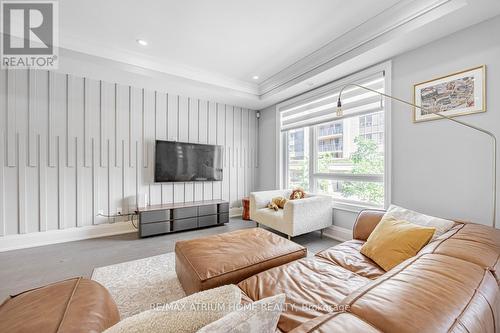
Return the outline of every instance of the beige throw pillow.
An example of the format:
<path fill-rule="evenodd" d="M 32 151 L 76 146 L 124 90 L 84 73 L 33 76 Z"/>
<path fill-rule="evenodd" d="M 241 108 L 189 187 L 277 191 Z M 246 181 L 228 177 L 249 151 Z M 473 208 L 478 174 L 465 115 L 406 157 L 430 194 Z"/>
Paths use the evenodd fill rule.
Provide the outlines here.
<path fill-rule="evenodd" d="M 192 333 L 206 325 L 221 318 L 237 308 L 241 301 L 241 291 L 236 285 L 228 285 L 196 293 L 162 307 L 145 311 L 125 319 L 106 330 L 104 333 Z"/>
<path fill-rule="evenodd" d="M 199 330 L 198 333 L 224 333 L 228 332 L 235 333 L 272 333 L 276 332 L 277 325 L 285 302 L 285 294 L 278 294 L 280 295 L 273 296 L 251 303 L 240 309 L 231 313 Z"/>
<path fill-rule="evenodd" d="M 404 220 L 414 224 L 419 225 L 425 227 L 432 227 L 436 229 L 436 230 L 431 240 L 433 240 L 440 236 L 449 230 L 455 225 L 454 221 L 444 219 L 419 213 L 405 208 L 400 207 L 396 205 L 390 205 L 387 211 L 384 215 L 382 219 L 383 220 L 390 218 L 398 220 Z"/>

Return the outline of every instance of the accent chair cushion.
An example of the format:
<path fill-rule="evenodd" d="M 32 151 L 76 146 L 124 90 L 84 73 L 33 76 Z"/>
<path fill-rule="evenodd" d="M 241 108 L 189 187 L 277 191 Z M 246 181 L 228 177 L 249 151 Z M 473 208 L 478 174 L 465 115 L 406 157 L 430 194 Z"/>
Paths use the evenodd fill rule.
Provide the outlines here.
<path fill-rule="evenodd" d="M 405 260 L 415 256 L 421 248 L 425 246 L 431 239 L 436 229 L 433 227 L 424 227 L 402 220 L 397 220 L 393 218 L 384 218 L 377 226 L 371 234 L 366 242 L 361 248 L 361 253 L 371 259 L 386 271 L 388 271 Z"/>

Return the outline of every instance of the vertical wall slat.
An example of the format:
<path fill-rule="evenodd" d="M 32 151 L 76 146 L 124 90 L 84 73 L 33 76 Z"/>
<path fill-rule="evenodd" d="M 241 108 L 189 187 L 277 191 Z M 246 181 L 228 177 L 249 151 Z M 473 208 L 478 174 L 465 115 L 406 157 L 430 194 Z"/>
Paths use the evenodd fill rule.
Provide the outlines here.
<path fill-rule="evenodd" d="M 54 94 L 55 86 L 54 87 L 55 76 L 53 71 L 48 71 L 47 85 L 48 101 L 48 109 L 47 132 L 47 154 L 48 166 L 53 168 L 56 166 L 55 157 L 55 147 L 56 141 L 54 135 L 54 112 L 55 98 Z"/>
<path fill-rule="evenodd" d="M 91 150 L 90 139 L 90 131 L 91 124 L 90 120 L 91 118 L 89 112 L 90 107 L 91 91 L 89 85 L 89 78 L 83 78 L 83 125 L 83 141 L 82 139 L 83 147 L 83 167 L 87 168 L 90 167 L 90 159 L 91 161 L 90 154 Z"/>
<path fill-rule="evenodd" d="M 28 165 L 30 167 L 36 167 L 37 159 L 37 134 L 35 130 L 36 126 L 37 102 L 37 71 L 33 70 L 28 70 L 28 114 L 27 137 L 28 143 L 27 147 Z"/>
<path fill-rule="evenodd" d="M 175 95 L 169 95 L 168 101 L 168 113 L 167 124 L 168 140 L 175 141 L 179 141 L 178 134 L 178 128 L 179 100 L 179 96 Z"/>
<path fill-rule="evenodd" d="M 141 98 L 142 104 L 141 108 L 142 114 L 142 122 L 141 120 L 142 128 L 141 138 L 142 142 L 142 164 L 143 168 L 146 168 L 147 166 L 148 159 L 147 155 L 146 142 L 146 112 L 146 102 L 145 89 L 142 89 L 142 94 Z"/>
<path fill-rule="evenodd" d="M 61 145 L 61 137 L 57 136 L 56 140 L 57 160 L 57 176 L 58 182 L 57 180 L 58 200 L 58 229 L 65 229 L 65 221 L 64 217 L 65 207 L 65 201 L 64 178 L 64 172 L 63 168 L 64 164 L 64 155 L 60 153 L 62 148 Z"/>
<path fill-rule="evenodd" d="M 26 143 L 25 136 L 18 133 L 16 138 L 17 144 L 17 172 L 18 180 L 17 178 L 18 188 L 18 229 L 20 234 L 24 234 L 27 230 L 26 221 L 26 208 L 27 206 L 26 199 Z"/>
<path fill-rule="evenodd" d="M 47 189 L 46 184 L 47 180 L 46 167 L 46 159 L 47 155 L 45 150 L 45 146 L 42 141 L 41 135 L 37 135 L 38 157 L 38 182 L 39 212 L 38 211 L 39 219 L 39 231 L 47 231 Z"/>
<path fill-rule="evenodd" d="M 66 167 L 74 167 L 73 156 L 74 158 L 73 139 L 73 133 L 74 133 L 72 117 L 73 115 L 73 108 L 72 110 L 73 102 L 73 78 L 68 74 L 66 74 L 66 122 L 65 127 L 66 131 L 65 135 L 66 153 Z"/>
<path fill-rule="evenodd" d="M 253 188 L 255 152 L 252 146 L 255 135 L 255 124 L 252 120 L 253 111 L 158 91 L 153 91 L 53 72 L 36 70 L 15 72 L 2 70 L 0 86 L 3 107 L 0 111 L 0 183 L 0 235 L 69 228 L 116 221 L 96 216 L 101 212 L 114 215 L 119 207 L 124 214 L 135 209 L 137 196 L 149 195 L 146 204 L 206 200 L 223 198 L 231 201 L 232 206 L 238 205 L 239 199 Z M 218 144 L 223 146 L 223 181 L 153 184 L 154 139 L 163 139 L 197 143 Z M 8 212 L 4 207 L 16 207 Z"/>
<path fill-rule="evenodd" d="M 0 146 L 2 150 L 0 153 L 0 236 L 4 236 L 6 234 L 5 229 L 5 183 L 4 179 L 5 159 L 5 155 L 4 151 L 6 150 L 4 135 L 3 130 L 0 130 Z"/>
<path fill-rule="evenodd" d="M 92 225 L 96 225 L 96 217 L 98 213 L 98 201 L 99 203 L 98 193 L 97 189 L 99 188 L 97 172 L 98 165 L 98 161 L 100 157 L 98 159 L 98 154 L 96 151 L 96 142 L 95 138 L 91 138 L 90 144 L 91 150 L 91 171 L 92 187 L 91 191 L 92 195 L 91 201 L 92 219 Z"/>
<path fill-rule="evenodd" d="M 16 98 L 17 100 L 16 91 L 16 70 L 6 70 L 7 86 L 7 101 L 6 124 L 6 131 L 7 167 L 16 167 L 16 145 L 17 147 L 16 138 Z"/>
<path fill-rule="evenodd" d="M 105 112 L 104 108 L 105 108 L 104 102 L 105 98 L 105 90 L 104 83 L 101 79 L 99 82 L 99 118 L 98 122 L 99 126 L 99 157 L 100 155 L 99 162 L 99 166 L 104 168 L 105 164 L 105 158 L 106 160 L 105 153 L 105 135 L 104 116 Z"/>
<path fill-rule="evenodd" d="M 76 207 L 75 211 L 76 215 L 76 226 L 79 227 L 84 225 L 83 218 L 83 200 L 82 179 L 82 169 L 80 164 L 84 161 L 80 160 L 79 152 L 82 150 L 79 146 L 79 142 L 78 137 L 74 137 L 75 173 L 75 203 Z"/>

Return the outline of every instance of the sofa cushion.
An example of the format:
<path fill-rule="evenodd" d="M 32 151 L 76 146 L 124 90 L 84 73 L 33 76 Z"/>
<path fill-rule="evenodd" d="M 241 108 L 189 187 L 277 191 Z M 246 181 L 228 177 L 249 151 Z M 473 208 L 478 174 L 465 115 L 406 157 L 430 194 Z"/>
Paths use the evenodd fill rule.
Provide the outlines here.
<path fill-rule="evenodd" d="M 326 259 L 346 269 L 364 277 L 371 279 L 375 279 L 384 274 L 384 270 L 369 258 L 359 252 L 365 242 L 357 240 L 350 240 L 320 252 L 315 255 L 317 256 Z"/>
<path fill-rule="evenodd" d="M 289 332 L 290 333 L 321 333 L 344 332 L 382 333 L 382 332 L 371 325 L 371 324 L 352 314 L 347 312 L 336 312 L 323 315 L 310 320 Z"/>
<path fill-rule="evenodd" d="M 279 329 L 286 332 L 317 316 L 336 310 L 339 303 L 350 293 L 371 281 L 331 262 L 331 261 L 318 257 L 309 257 L 259 273 L 237 284 L 248 297 L 254 301 L 282 293 L 286 294 L 286 306 L 278 324 Z"/>
<path fill-rule="evenodd" d="M 74 278 L 33 289 L 9 298 L 0 307 L 0 332 L 48 332 L 69 332 L 73 333 L 84 332 L 101 332 L 119 321 L 119 315 L 117 307 L 108 291 L 97 282 L 83 278 Z"/>
<path fill-rule="evenodd" d="M 490 270 L 500 284 L 500 277 L 498 273 L 500 266 L 499 260 L 500 256 L 500 230 L 483 225 L 468 223 L 463 223 L 458 225 L 441 237 L 430 243 L 421 250 L 420 254 L 431 253 L 441 254 L 462 259 L 476 264 L 486 269 Z"/>
<path fill-rule="evenodd" d="M 435 239 L 445 233 L 455 225 L 454 221 L 444 219 L 424 214 L 400 207 L 396 205 L 390 205 L 382 220 L 389 218 L 393 218 L 397 220 L 404 220 L 421 226 L 428 227 L 433 227 L 437 230 L 434 234 L 432 239 Z"/>
<path fill-rule="evenodd" d="M 371 234 L 366 242 L 361 248 L 361 253 L 365 255 L 374 261 L 386 271 L 391 269 L 403 261 L 416 255 L 420 249 L 426 245 L 432 237 L 436 228 L 424 227 L 406 221 L 398 220 L 391 218 L 383 218 Z"/>
<path fill-rule="evenodd" d="M 498 313 L 498 285 L 490 272 L 475 264 L 457 258 L 436 254 L 426 254 L 421 256 L 412 258 L 406 261 L 370 284 L 364 286 L 351 294 L 342 302 L 350 312 L 370 323 L 378 329 L 384 332 L 406 332 L 410 333 L 463 331 L 474 332 L 494 332 L 494 320 Z"/>

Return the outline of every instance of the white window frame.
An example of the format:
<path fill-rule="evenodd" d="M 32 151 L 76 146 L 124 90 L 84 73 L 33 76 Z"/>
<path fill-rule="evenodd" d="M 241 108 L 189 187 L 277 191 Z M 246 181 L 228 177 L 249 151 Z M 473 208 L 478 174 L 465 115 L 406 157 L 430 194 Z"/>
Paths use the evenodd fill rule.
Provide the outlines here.
<path fill-rule="evenodd" d="M 384 72 L 384 89 L 386 94 L 391 95 L 392 61 L 386 61 L 343 78 L 287 100 L 276 105 L 276 150 L 278 158 L 276 165 L 276 188 L 283 189 L 287 183 L 288 175 L 288 159 L 286 145 L 287 147 L 287 132 L 281 132 L 281 120 L 280 109 L 283 109 L 292 104 L 299 103 L 304 100 L 310 99 L 317 95 L 324 93 L 373 74 Z M 378 181 L 382 180 L 384 188 L 384 201 L 383 208 L 387 209 L 391 202 L 391 168 L 392 164 L 391 155 L 392 151 L 391 136 L 392 102 L 389 98 L 384 98 L 384 174 L 379 176 L 375 175 L 357 175 L 323 174 L 315 172 L 316 155 L 309 158 L 309 183 L 312 187 L 311 190 L 315 192 L 315 179 L 319 177 L 324 179 L 347 180 L 358 180 L 369 181 L 372 179 Z M 334 208 L 355 212 L 369 208 L 382 208 L 371 204 L 353 200 L 334 198 Z M 310 154 L 317 154 L 314 144 L 315 141 L 310 138 L 315 136 L 315 126 L 309 126 L 309 150 Z"/>

